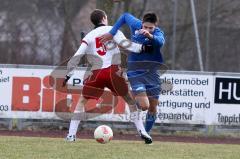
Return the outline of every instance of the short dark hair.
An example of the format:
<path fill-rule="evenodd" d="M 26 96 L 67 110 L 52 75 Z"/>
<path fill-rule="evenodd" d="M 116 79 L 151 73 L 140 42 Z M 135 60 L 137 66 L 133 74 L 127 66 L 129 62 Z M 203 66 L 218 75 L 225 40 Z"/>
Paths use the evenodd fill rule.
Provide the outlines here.
<path fill-rule="evenodd" d="M 101 23 L 103 18 L 106 17 L 106 13 L 102 10 L 98 9 L 96 9 L 91 13 L 90 17 L 91 21 L 95 26 Z"/>
<path fill-rule="evenodd" d="M 143 18 L 143 22 L 157 23 L 158 22 L 158 18 L 156 14 L 152 12 L 147 12 L 149 13 L 144 14 Z"/>

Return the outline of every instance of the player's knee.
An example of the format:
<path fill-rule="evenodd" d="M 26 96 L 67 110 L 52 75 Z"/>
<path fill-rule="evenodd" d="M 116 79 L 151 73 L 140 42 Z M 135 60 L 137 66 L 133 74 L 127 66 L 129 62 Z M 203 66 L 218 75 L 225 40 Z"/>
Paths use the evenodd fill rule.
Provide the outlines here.
<path fill-rule="evenodd" d="M 140 102 L 139 104 L 142 110 L 143 111 L 144 111 L 148 110 L 149 106 L 149 103 L 147 102 Z"/>
<path fill-rule="evenodd" d="M 142 111 L 144 111 L 148 110 L 148 107 L 141 107 L 142 109 Z"/>

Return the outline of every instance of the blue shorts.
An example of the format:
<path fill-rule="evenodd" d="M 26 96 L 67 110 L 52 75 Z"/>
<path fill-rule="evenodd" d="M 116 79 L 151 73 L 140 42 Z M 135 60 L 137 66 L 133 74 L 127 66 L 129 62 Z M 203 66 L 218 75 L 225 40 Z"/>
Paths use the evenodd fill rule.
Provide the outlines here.
<path fill-rule="evenodd" d="M 155 71 L 151 72 L 141 71 L 143 72 L 135 71 L 130 71 L 132 72 L 127 72 L 128 78 L 129 81 L 132 89 L 132 92 L 136 95 L 143 92 L 146 92 L 148 97 L 153 97 L 151 98 L 159 99 L 160 94 L 161 90 L 161 86 L 160 75 L 156 72 Z"/>

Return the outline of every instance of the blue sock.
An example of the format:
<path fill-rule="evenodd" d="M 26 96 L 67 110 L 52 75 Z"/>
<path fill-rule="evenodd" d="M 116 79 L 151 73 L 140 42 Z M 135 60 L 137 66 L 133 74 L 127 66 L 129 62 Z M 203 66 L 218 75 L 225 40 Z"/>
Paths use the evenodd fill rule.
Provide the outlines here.
<path fill-rule="evenodd" d="M 146 132 L 148 132 L 149 133 L 153 126 L 155 122 L 156 118 L 156 114 L 152 114 L 148 112 L 147 111 L 146 117 L 145 128 Z"/>

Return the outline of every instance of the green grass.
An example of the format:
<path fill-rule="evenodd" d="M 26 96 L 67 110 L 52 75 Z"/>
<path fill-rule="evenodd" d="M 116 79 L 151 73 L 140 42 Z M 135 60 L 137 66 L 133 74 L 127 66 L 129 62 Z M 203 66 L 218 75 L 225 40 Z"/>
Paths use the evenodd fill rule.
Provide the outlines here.
<path fill-rule="evenodd" d="M 20 137 L 10 137 L 0 136 L 0 159 L 239 159 L 240 153 L 240 145 L 208 144 L 195 144 L 185 143 L 163 142 L 156 142 L 152 145 L 146 145 L 142 142 L 138 141 L 120 141 L 114 140 L 110 143 L 106 144 L 100 144 L 93 140 L 79 140 L 74 143 L 66 143 L 63 139 L 55 138 L 42 138 Z"/>

